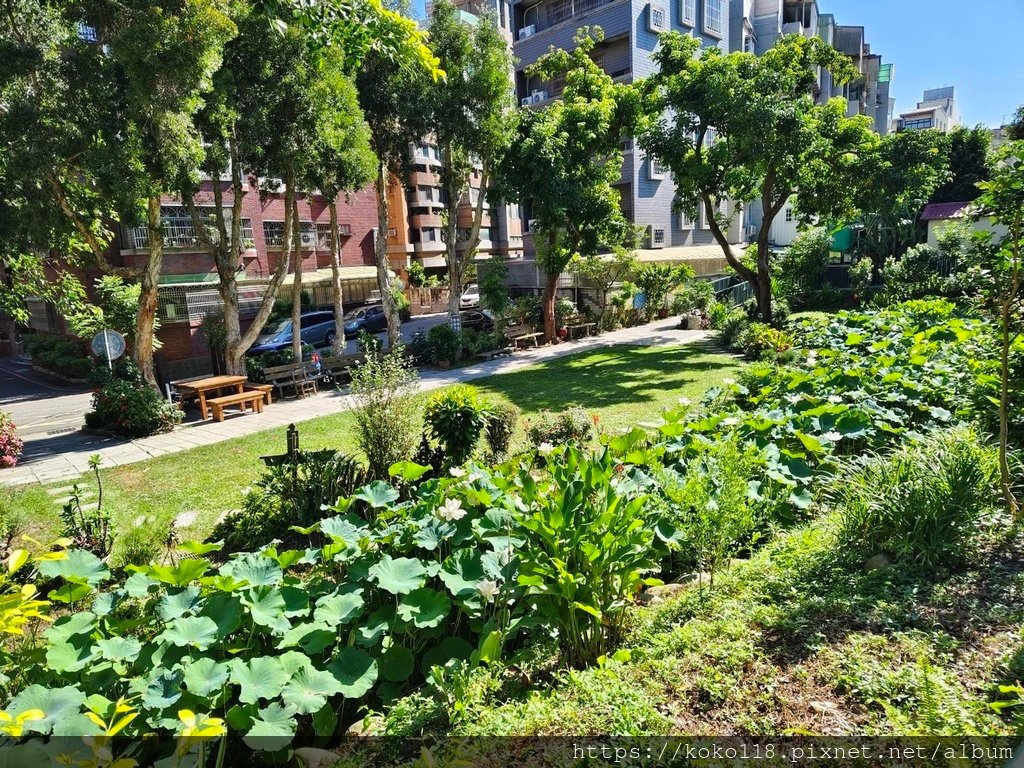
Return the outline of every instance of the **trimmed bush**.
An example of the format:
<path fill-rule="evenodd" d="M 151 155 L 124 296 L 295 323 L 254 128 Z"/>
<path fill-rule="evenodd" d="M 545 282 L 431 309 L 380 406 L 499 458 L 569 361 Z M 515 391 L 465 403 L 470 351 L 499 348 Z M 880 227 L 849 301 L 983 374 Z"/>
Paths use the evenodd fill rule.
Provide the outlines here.
<path fill-rule="evenodd" d="M 427 343 L 430 357 L 432 362 L 457 362 L 462 356 L 462 340 L 460 334 L 447 323 L 443 323 L 429 329 L 427 336 Z"/>
<path fill-rule="evenodd" d="M 746 312 L 741 308 L 733 308 L 720 322 L 719 327 L 719 339 L 722 344 L 726 346 L 733 346 L 749 324 L 750 322 Z"/>
<path fill-rule="evenodd" d="M 468 385 L 457 385 L 433 394 L 427 401 L 424 417 L 427 436 L 439 444 L 444 453 L 445 466 L 455 466 L 463 463 L 471 457 L 487 423 L 487 409 L 485 404 L 481 401 L 475 388 Z"/>
<path fill-rule="evenodd" d="M 183 420 L 183 414 L 180 409 L 163 398 L 158 391 L 142 383 L 120 379 L 112 379 L 93 393 L 93 410 L 85 415 L 86 425 L 92 428 L 105 429 L 123 437 L 137 438 L 170 431 Z"/>
<path fill-rule="evenodd" d="M 485 434 L 492 458 L 497 461 L 504 459 L 508 454 L 522 412 L 516 405 L 509 403 L 497 403 L 490 407 L 487 414 L 487 424 Z"/>
<path fill-rule="evenodd" d="M 419 377 L 399 347 L 382 356 L 368 356 L 365 361 L 351 369 L 351 391 L 357 403 L 355 414 L 358 432 L 357 442 L 367 457 L 371 476 L 381 480 L 389 478 L 388 470 L 395 463 L 411 459 L 415 454 L 420 435 L 420 424 L 414 398 Z"/>
<path fill-rule="evenodd" d="M 533 446 L 538 447 L 546 443 L 555 446 L 569 444 L 584 445 L 596 436 L 597 417 L 592 415 L 580 406 L 571 406 L 560 412 L 543 411 L 536 420 L 530 423 L 527 430 Z"/>

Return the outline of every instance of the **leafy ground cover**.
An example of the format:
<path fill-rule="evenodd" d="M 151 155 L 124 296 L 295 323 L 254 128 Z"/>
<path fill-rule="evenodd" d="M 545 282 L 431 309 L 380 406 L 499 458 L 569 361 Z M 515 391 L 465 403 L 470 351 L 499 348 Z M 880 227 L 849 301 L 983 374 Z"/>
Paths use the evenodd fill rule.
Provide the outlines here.
<path fill-rule="evenodd" d="M 625 345 L 569 356 L 473 383 L 492 400 L 517 404 L 527 420 L 545 409 L 560 409 L 572 404 L 582 404 L 599 417 L 603 429 L 610 431 L 632 426 L 645 419 L 653 419 L 662 408 L 676 403 L 680 396 L 698 400 L 708 388 L 720 384 L 723 377 L 735 376 L 743 364 L 732 356 L 706 345 L 648 348 Z M 161 540 L 171 521 L 183 515 L 190 522 L 183 532 L 184 537 L 203 539 L 225 511 L 239 507 L 244 490 L 256 481 L 263 466 L 259 456 L 281 453 L 285 447 L 282 430 L 270 430 L 133 464 L 102 470 L 105 505 L 119 529 L 150 531 Z M 303 450 L 335 449 L 347 452 L 357 452 L 353 414 L 346 412 L 304 422 L 299 426 Z M 39 539 L 46 540 L 46 522 L 57 525 L 58 510 L 50 497 L 35 486 L 0 495 L 4 513 L 26 512 Z M 515 447 L 525 447 L 522 429 Z M 88 475 L 79 482 L 90 485 Z"/>

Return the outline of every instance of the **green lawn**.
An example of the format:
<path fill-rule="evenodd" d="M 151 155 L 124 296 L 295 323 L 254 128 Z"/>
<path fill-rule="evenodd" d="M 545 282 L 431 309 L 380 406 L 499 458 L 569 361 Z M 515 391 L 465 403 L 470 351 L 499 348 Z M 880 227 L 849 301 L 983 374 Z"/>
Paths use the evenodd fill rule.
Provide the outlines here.
<path fill-rule="evenodd" d="M 472 383 L 491 399 L 515 402 L 527 418 L 545 409 L 559 409 L 576 403 L 599 415 L 601 427 L 610 431 L 655 418 L 663 408 L 676 403 L 679 397 L 699 398 L 707 389 L 739 371 L 742 362 L 709 346 L 690 346 L 651 348 L 620 346 L 566 357 Z M 121 530 L 140 524 L 161 537 L 170 521 L 188 512 L 194 520 L 185 533 L 194 539 L 206 536 L 221 513 L 240 506 L 243 490 L 256 480 L 262 467 L 259 456 L 283 452 L 285 445 L 284 430 L 276 429 L 102 471 L 105 507 Z M 353 414 L 342 413 L 301 423 L 299 429 L 303 449 L 331 447 L 346 451 L 356 450 Z M 58 509 L 42 488 L 35 486 L 0 495 L 0 502 L 28 516 L 39 537 L 56 530 Z M 93 487 L 91 476 L 79 481 Z"/>

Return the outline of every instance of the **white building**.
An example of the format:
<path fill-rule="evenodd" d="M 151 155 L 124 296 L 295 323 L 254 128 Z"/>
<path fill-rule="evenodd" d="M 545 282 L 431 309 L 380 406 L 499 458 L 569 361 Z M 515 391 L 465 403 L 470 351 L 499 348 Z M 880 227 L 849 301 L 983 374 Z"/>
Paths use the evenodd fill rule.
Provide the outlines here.
<path fill-rule="evenodd" d="M 917 108 L 901 113 L 897 123 L 897 129 L 901 131 L 910 130 L 925 130 L 932 129 L 947 133 L 960 125 L 961 121 L 955 97 L 955 87 L 950 86 L 925 91 L 923 100 L 917 104 Z"/>

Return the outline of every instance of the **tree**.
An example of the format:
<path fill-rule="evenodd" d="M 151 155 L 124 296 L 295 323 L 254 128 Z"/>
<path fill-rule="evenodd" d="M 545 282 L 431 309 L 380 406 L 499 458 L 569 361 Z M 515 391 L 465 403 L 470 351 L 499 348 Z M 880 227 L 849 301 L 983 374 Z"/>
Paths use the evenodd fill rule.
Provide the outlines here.
<path fill-rule="evenodd" d="M 386 187 L 393 176 L 403 177 L 408 167 L 410 145 L 421 140 L 426 131 L 425 110 L 421 102 L 431 80 L 444 75 L 434 57 L 432 66 L 425 64 L 418 52 L 406 49 L 393 53 L 377 50 L 370 51 L 364 60 L 355 79 L 360 104 L 370 131 L 370 143 L 377 160 L 374 183 L 377 200 L 378 230 L 375 240 L 375 256 L 378 285 L 387 322 L 389 347 L 399 344 L 401 324 L 390 271 L 390 263 L 387 251 L 387 235 L 391 221 Z"/>
<path fill-rule="evenodd" d="M 1011 403 L 1011 353 L 1024 351 L 1022 336 L 1024 332 L 1024 142 L 1018 141 L 1005 146 L 996 156 L 991 178 L 979 184 L 981 193 L 973 210 L 976 219 L 988 218 L 993 225 L 1005 228 L 1005 234 L 997 236 L 987 231 L 979 234 L 988 243 L 989 263 L 984 271 L 985 282 L 982 292 L 982 304 L 995 319 L 1000 339 L 999 351 L 1000 371 L 998 409 L 999 431 L 999 458 L 1002 493 L 1008 510 L 1016 516 L 1019 512 L 1019 505 L 1015 497 L 1009 463 L 1009 415 Z"/>
<path fill-rule="evenodd" d="M 762 321 L 772 321 L 769 235 L 772 223 L 791 197 L 797 196 L 801 218 L 837 219 L 851 213 L 860 159 L 872 148 L 875 140 L 866 117 L 846 117 L 847 101 L 837 98 L 823 105 L 816 104 L 813 93 L 818 67 L 832 72 L 835 82 L 844 82 L 856 74 L 849 59 L 819 39 L 785 35 L 761 57 L 748 53 L 726 54 L 714 47 L 702 50 L 699 39 L 673 32 L 661 35 L 654 58 L 660 70 L 641 85 L 644 121 L 638 136 L 640 146 L 669 169 L 677 187 L 677 206 L 693 215 L 702 207 L 710 229 L 731 267 L 753 287 Z M 756 239 L 756 262 L 748 267 L 727 240 L 728 219 L 721 205 L 731 199 L 742 203 L 758 199 L 763 213 Z"/>
<path fill-rule="evenodd" d="M 942 137 L 947 144 L 946 150 L 949 161 L 950 177 L 934 191 L 930 198 L 930 202 L 969 202 L 975 200 L 980 194 L 978 184 L 989 179 L 989 153 L 991 145 L 991 137 L 988 129 L 979 126 L 974 128 L 958 127 Z"/>
<path fill-rule="evenodd" d="M 524 112 L 502 165 L 500 190 L 505 198 L 521 202 L 530 202 L 536 235 L 537 261 L 545 275 L 542 313 L 546 340 L 555 338 L 555 302 L 558 277 L 574 257 L 588 257 L 606 250 L 632 247 L 635 233 L 622 214 L 614 185 L 620 177 L 622 158 L 620 144 L 622 137 L 630 132 L 630 90 L 616 83 L 588 55 L 603 36 L 601 28 L 583 29 L 576 34 L 574 51 L 551 51 L 529 68 L 528 75 L 550 81 L 564 74 L 565 88 L 560 98 L 544 109 Z"/>
<path fill-rule="evenodd" d="M 856 188 L 855 204 L 860 211 L 864 227 L 863 242 L 877 269 L 881 269 L 887 258 L 900 256 L 917 241 L 917 218 L 921 209 L 938 187 L 952 177 L 949 170 L 948 141 L 946 135 L 935 131 L 903 131 L 883 137 L 872 150 L 864 156 L 860 169 L 860 181 Z"/>
<path fill-rule="evenodd" d="M 429 45 L 447 76 L 433 82 L 422 104 L 430 111 L 425 122 L 436 141 L 443 160 L 440 178 L 446 212 L 443 235 L 450 288 L 448 306 L 450 318 L 459 317 L 459 301 L 467 270 L 478 249 L 487 195 L 496 166 L 510 143 L 514 129 L 514 99 L 509 75 L 513 70 L 513 62 L 506 43 L 498 31 L 496 19 L 487 13 L 471 27 L 461 20 L 459 10 L 448 0 L 434 4 L 429 31 Z M 470 178 L 475 167 L 479 168 L 479 195 L 475 201 L 470 197 L 472 218 L 468 228 L 459 225 L 459 208 L 470 191 Z"/>
<path fill-rule="evenodd" d="M 1013 119 L 1008 127 L 1009 129 L 1008 134 L 1010 139 L 1014 141 L 1024 140 L 1024 104 L 1015 111 Z"/>
<path fill-rule="evenodd" d="M 612 254 L 594 254 L 574 257 L 569 264 L 569 268 L 596 288 L 601 294 L 600 328 L 603 324 L 608 308 L 608 295 L 614 285 L 624 280 L 632 274 L 639 263 L 633 249 L 620 247 L 613 250 Z"/>

